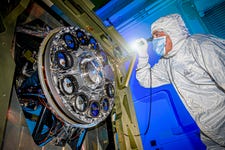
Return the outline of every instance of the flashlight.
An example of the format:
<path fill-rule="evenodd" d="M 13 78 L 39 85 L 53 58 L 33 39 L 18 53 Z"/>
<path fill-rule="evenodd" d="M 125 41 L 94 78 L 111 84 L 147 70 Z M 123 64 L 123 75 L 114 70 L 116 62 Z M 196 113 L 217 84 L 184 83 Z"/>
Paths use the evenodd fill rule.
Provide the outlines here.
<path fill-rule="evenodd" d="M 144 45 L 144 41 L 140 40 L 142 41 L 135 41 L 130 44 L 131 52 L 131 53 L 135 52 L 136 53 L 138 51 L 139 47 L 143 46 Z M 153 37 L 150 37 L 144 40 L 148 41 L 146 42 L 149 42 L 153 40 Z"/>

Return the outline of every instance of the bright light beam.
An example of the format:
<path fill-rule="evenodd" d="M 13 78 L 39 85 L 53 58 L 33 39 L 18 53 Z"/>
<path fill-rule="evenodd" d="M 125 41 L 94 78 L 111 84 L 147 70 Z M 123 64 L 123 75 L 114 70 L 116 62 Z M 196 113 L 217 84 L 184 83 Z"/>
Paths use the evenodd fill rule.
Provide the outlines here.
<path fill-rule="evenodd" d="M 130 53 L 135 53 L 136 54 L 139 49 L 140 46 L 144 44 L 141 42 L 137 42 L 136 40 L 129 44 L 130 46 Z M 147 42 L 151 42 L 153 39 L 154 38 L 150 37 L 146 39 Z"/>

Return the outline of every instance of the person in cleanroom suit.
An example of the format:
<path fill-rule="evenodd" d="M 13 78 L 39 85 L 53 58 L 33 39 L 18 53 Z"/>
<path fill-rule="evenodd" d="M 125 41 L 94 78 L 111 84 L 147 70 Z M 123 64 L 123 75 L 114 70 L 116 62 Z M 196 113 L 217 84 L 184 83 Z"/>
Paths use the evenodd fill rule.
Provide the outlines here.
<path fill-rule="evenodd" d="M 201 35 L 203 34 L 190 35 L 180 15 L 178 14 L 172 14 L 161 18 L 160 18 L 151 25 L 151 30 L 153 38 L 152 44 L 153 46 L 153 50 L 158 54 L 162 56 L 158 63 L 151 68 L 148 62 L 149 58 L 147 51 L 148 44 L 146 40 L 142 38 L 138 39 L 136 42 L 140 43 L 138 51 L 138 61 L 136 73 L 136 78 L 143 87 L 154 87 L 166 84 L 172 83 L 185 106 L 198 125 L 201 131 L 201 139 L 207 147 L 207 149 L 217 149 L 215 150 L 225 149 L 225 40 L 216 37 L 211 35 Z"/>

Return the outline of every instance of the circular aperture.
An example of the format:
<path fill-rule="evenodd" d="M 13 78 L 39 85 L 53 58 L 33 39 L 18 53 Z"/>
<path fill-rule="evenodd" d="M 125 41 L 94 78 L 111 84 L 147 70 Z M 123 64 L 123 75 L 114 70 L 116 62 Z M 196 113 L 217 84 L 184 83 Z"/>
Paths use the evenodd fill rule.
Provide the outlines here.
<path fill-rule="evenodd" d="M 107 112 L 109 109 L 109 102 L 108 98 L 104 97 L 101 101 L 102 110 L 105 112 Z"/>
<path fill-rule="evenodd" d="M 112 98 L 114 97 L 115 91 L 113 85 L 110 83 L 109 82 L 106 86 L 106 92 L 109 97 Z"/>
<path fill-rule="evenodd" d="M 91 48 L 96 49 L 97 49 L 97 45 L 98 47 L 97 42 L 94 37 L 91 36 L 89 39 L 89 43 L 91 46 Z"/>
<path fill-rule="evenodd" d="M 59 67 L 60 68 L 64 70 L 66 70 L 72 67 L 73 63 L 73 61 L 72 57 L 68 52 L 64 51 L 58 51 L 55 53 L 55 57 L 57 64 Z"/>
<path fill-rule="evenodd" d="M 79 30 L 76 31 L 77 38 L 81 45 L 88 45 L 88 41 L 87 36 L 83 31 Z"/>
<path fill-rule="evenodd" d="M 67 48 L 75 50 L 77 50 L 79 46 L 77 42 L 71 34 L 64 34 L 63 38 L 67 46 Z"/>
<path fill-rule="evenodd" d="M 83 94 L 79 94 L 73 98 L 73 103 L 72 104 L 75 109 L 81 112 L 87 111 L 86 110 L 88 106 L 88 98 Z"/>
<path fill-rule="evenodd" d="M 103 74 L 99 65 L 97 61 L 95 60 L 92 61 L 87 63 L 85 69 L 87 73 L 88 71 L 88 76 L 91 82 L 92 82 L 96 84 L 100 84 L 103 78 Z"/>
<path fill-rule="evenodd" d="M 100 106 L 98 102 L 92 102 L 90 105 L 90 115 L 93 117 L 97 117 L 99 115 L 100 111 Z"/>
<path fill-rule="evenodd" d="M 77 91 L 78 89 L 78 84 L 76 78 L 71 75 L 66 75 L 61 81 L 61 85 L 63 92 L 69 95 L 70 95 Z"/>

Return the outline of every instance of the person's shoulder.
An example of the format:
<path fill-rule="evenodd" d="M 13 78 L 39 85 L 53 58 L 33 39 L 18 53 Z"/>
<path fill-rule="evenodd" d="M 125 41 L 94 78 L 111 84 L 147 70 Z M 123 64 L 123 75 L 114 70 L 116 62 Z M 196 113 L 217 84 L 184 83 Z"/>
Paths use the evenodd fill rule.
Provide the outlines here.
<path fill-rule="evenodd" d="M 189 41 L 194 44 L 205 45 L 210 45 L 216 42 L 220 41 L 224 41 L 224 40 L 217 37 L 211 34 L 193 34 L 195 35 L 191 35 L 189 38 Z"/>
<path fill-rule="evenodd" d="M 193 40 L 200 41 L 204 41 L 211 40 L 209 41 L 218 40 L 225 40 L 221 38 L 211 34 L 194 34 L 189 37 L 189 38 Z"/>
<path fill-rule="evenodd" d="M 192 42 L 197 44 L 197 43 L 201 45 L 207 45 L 205 46 L 210 45 L 220 44 L 219 43 L 225 44 L 225 39 L 223 39 L 214 35 L 210 34 L 194 34 L 196 35 L 192 35 L 190 38 L 190 42 L 191 40 Z"/>
<path fill-rule="evenodd" d="M 195 34 L 193 35 L 192 35 L 188 38 L 190 39 L 197 42 L 202 42 L 206 40 L 211 39 L 209 38 L 213 35 L 199 34 Z"/>

